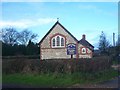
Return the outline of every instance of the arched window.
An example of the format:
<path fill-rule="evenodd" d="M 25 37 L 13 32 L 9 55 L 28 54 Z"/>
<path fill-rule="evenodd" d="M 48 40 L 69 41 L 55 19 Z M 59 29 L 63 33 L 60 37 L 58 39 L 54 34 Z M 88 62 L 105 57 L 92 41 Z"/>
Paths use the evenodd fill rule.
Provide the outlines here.
<path fill-rule="evenodd" d="M 57 36 L 57 46 L 60 46 L 60 38 L 61 37 Z"/>
<path fill-rule="evenodd" d="M 51 38 L 51 44 L 52 46 L 50 47 L 54 48 L 58 48 L 65 47 L 65 37 L 64 37 L 61 35 L 57 35 Z"/>
<path fill-rule="evenodd" d="M 61 38 L 61 46 L 64 46 L 64 38 Z"/>
<path fill-rule="evenodd" d="M 81 52 L 83 53 L 81 54 L 86 54 L 86 48 L 82 48 Z"/>
<path fill-rule="evenodd" d="M 55 38 L 53 38 L 52 42 L 52 46 L 55 46 Z"/>

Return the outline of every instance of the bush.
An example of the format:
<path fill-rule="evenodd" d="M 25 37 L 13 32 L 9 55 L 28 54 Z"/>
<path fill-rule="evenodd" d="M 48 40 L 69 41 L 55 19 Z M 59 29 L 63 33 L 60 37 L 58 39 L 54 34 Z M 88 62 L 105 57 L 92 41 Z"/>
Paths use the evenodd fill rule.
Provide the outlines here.
<path fill-rule="evenodd" d="M 110 57 L 106 56 L 102 57 L 96 57 L 89 59 L 71 59 L 73 60 L 65 59 L 49 60 L 32 59 L 13 59 L 9 60 L 3 59 L 3 73 L 39 73 L 37 74 L 44 73 L 71 73 L 69 74 L 76 72 L 95 72 L 105 70 L 111 67 L 111 61 Z"/>

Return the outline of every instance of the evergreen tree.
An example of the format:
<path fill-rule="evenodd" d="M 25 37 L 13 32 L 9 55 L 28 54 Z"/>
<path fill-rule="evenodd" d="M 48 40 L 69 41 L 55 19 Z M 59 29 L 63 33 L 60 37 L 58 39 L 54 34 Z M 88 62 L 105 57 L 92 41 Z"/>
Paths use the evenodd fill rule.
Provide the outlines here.
<path fill-rule="evenodd" d="M 38 55 L 39 53 L 39 49 L 36 43 L 35 45 L 30 39 L 29 42 L 27 46 L 27 54 L 30 55 Z"/>
<path fill-rule="evenodd" d="M 99 41 L 99 49 L 102 55 L 103 54 L 108 54 L 109 53 L 108 50 L 109 46 L 110 48 L 110 44 L 106 38 L 106 36 L 102 30 Z"/>

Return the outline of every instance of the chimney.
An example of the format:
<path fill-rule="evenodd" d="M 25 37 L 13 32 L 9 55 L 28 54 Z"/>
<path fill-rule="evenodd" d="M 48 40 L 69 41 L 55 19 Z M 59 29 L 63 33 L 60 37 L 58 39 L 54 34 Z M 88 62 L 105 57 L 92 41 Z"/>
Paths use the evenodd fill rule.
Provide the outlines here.
<path fill-rule="evenodd" d="M 86 40 L 84 39 L 86 39 L 86 35 L 84 34 L 82 35 L 82 39 Z"/>

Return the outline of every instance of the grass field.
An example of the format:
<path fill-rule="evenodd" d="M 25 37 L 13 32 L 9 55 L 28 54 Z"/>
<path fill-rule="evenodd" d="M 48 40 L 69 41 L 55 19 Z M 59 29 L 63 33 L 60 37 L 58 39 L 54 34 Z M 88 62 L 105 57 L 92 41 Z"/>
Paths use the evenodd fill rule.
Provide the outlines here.
<path fill-rule="evenodd" d="M 101 82 L 112 79 L 114 77 L 118 76 L 118 75 L 117 71 L 112 70 L 112 69 L 104 71 L 97 73 L 87 73 L 83 72 L 85 73 L 81 72 L 83 73 L 78 72 L 70 74 L 58 73 L 54 74 L 56 73 L 52 74 L 54 73 L 40 74 L 24 74 L 20 73 L 12 74 L 3 74 L 3 79 L 2 77 L 3 83 L 11 84 L 11 83 L 13 84 L 17 84 L 30 85 L 34 86 L 49 87 L 65 87 L 73 85 L 78 83 L 81 84 L 93 84 Z"/>
<path fill-rule="evenodd" d="M 2 83 L 2 72 L 0 75 L 0 83 Z"/>

